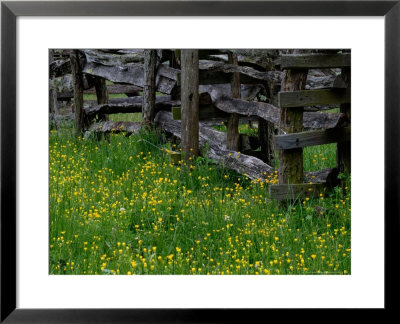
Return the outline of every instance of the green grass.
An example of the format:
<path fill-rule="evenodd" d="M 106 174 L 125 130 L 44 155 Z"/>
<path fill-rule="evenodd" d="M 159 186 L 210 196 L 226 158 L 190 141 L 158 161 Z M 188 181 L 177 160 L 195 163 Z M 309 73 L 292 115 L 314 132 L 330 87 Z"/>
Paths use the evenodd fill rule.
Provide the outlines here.
<path fill-rule="evenodd" d="M 130 113 L 128 114 L 122 113 L 118 114 L 113 114 L 109 115 L 109 119 L 112 121 L 137 122 L 141 122 L 141 113 Z M 84 100 L 86 101 L 93 100 L 91 101 L 96 101 L 98 97 L 94 94 L 84 94 Z M 109 98 L 126 98 L 128 97 L 124 94 L 109 94 Z M 111 84 L 113 83 L 108 83 Z"/>
<path fill-rule="evenodd" d="M 96 94 L 85 94 L 83 95 L 84 101 L 96 101 L 97 99 L 97 98 Z M 128 97 L 124 94 L 109 94 L 109 98 L 126 98 Z"/>
<path fill-rule="evenodd" d="M 122 113 L 118 114 L 113 114 L 109 115 L 109 119 L 112 121 L 117 121 L 136 122 L 140 122 L 142 119 L 141 113 Z"/>
<path fill-rule="evenodd" d="M 254 128 L 250 127 L 248 123 L 244 124 L 239 124 L 239 133 L 248 135 L 257 136 L 258 132 L 257 128 Z M 217 125 L 213 126 L 214 129 L 225 132 L 227 131 L 226 125 L 224 124 L 220 124 L 222 125 Z"/>
<path fill-rule="evenodd" d="M 145 133 L 129 136 L 111 134 L 109 142 L 91 139 L 73 138 L 71 129 L 60 129 L 50 133 L 50 235 L 50 274 L 317 274 L 349 274 L 351 261 L 350 192 L 350 179 L 346 178 L 346 190 L 338 188 L 318 198 L 296 202 L 280 208 L 276 202 L 269 199 L 267 186 L 276 180 L 276 175 L 272 175 L 265 182 L 253 182 L 243 176 L 214 164 L 209 159 L 199 158 L 192 169 L 184 165 L 171 165 L 165 149 L 180 150 L 159 134 Z M 329 146 L 308 148 L 304 153 L 305 167 L 319 169 L 335 164 L 334 148 Z M 319 154 L 327 157 L 323 162 Z"/>

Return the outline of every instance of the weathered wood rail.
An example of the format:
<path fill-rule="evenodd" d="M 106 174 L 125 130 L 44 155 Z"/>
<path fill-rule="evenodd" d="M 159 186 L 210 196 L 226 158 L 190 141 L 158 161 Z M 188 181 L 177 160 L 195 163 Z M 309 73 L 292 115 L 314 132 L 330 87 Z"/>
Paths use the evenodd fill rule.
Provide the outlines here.
<path fill-rule="evenodd" d="M 144 123 L 107 121 L 107 115 L 121 113 L 141 113 L 146 125 L 154 125 L 182 140 L 183 155 L 175 151 L 170 156 L 174 164 L 184 159 L 189 164 L 199 153 L 199 148 L 207 143 L 209 157 L 229 168 L 246 175 L 250 178 L 264 180 L 272 172 L 279 172 L 279 185 L 269 185 L 270 198 L 282 200 L 317 196 L 326 189 L 338 184 L 338 172 L 350 171 L 351 103 L 350 73 L 351 53 L 325 53 L 283 54 L 278 59 L 280 70 L 273 70 L 272 56 L 276 58 L 276 53 L 269 50 L 263 59 L 258 60 L 253 52 L 241 50 L 76 50 L 71 52 L 70 60 L 53 61 L 50 66 L 50 74 L 53 79 L 72 72 L 72 82 L 58 92 L 59 99 L 75 97 L 75 117 L 78 133 L 86 131 L 100 133 L 122 132 L 132 134 L 139 132 Z M 316 172 L 303 172 L 303 147 L 338 142 L 337 167 Z M 244 121 L 258 124 L 258 137 L 239 134 L 238 125 Z M 83 102 L 83 93 L 96 93 L 98 102 Z M 218 131 L 208 125 L 224 122 L 227 127 L 227 133 Z M 109 93 L 126 93 L 130 98 L 108 99 Z M 275 150 L 279 150 L 279 170 L 274 169 Z M 340 107 L 340 112 L 317 111 L 333 106 Z M 310 74 L 309 69 L 326 69 L 318 73 Z M 105 79 L 115 83 L 106 87 Z M 155 95 L 155 91 L 165 94 Z M 97 122 L 90 124 L 97 117 Z M 144 95 L 138 96 L 142 90 Z"/>

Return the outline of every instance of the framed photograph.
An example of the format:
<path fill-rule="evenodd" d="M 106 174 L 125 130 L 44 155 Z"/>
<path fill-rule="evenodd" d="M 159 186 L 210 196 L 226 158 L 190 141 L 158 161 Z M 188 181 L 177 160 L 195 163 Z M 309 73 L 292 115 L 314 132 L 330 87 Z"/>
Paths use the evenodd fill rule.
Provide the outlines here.
<path fill-rule="evenodd" d="M 399 143 L 400 5 L 398 1 L 133 1 L 120 2 L 2 1 L 1 9 L 1 323 L 38 322 L 231 322 L 240 314 L 265 316 L 270 309 L 395 309 L 395 300 L 391 297 L 399 281 L 393 269 L 399 233 Z"/>

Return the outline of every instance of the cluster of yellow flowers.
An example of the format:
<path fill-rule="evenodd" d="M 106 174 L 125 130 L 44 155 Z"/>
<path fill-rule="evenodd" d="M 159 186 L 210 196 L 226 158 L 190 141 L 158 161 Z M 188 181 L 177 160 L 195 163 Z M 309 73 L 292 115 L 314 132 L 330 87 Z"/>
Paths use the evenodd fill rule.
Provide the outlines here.
<path fill-rule="evenodd" d="M 81 138 L 72 140 L 52 132 L 50 141 L 50 272 L 56 274 L 283 274 L 350 273 L 350 201 L 349 194 L 334 200 L 331 218 L 314 216 L 314 201 L 308 200 L 286 210 L 278 208 L 277 204 L 269 199 L 267 185 L 277 182 L 277 173 L 266 174 L 265 178 L 251 181 L 244 175 L 234 174 L 214 165 L 195 165 L 191 168 L 183 164 L 173 165 L 159 147 L 146 146 L 135 136 L 127 138 L 122 135 L 112 134 L 109 142 L 95 142 Z M 328 206 L 333 198 L 321 196 L 316 202 Z"/>

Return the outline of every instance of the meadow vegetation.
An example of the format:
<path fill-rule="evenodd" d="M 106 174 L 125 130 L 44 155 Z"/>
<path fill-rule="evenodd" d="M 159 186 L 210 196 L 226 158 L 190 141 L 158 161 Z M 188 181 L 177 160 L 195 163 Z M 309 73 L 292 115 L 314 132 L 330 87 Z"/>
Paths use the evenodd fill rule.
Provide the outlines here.
<path fill-rule="evenodd" d="M 111 134 L 109 141 L 97 140 L 94 136 L 75 138 L 70 127 L 61 127 L 57 130 L 51 130 L 49 135 L 50 217 L 49 245 L 50 253 L 49 274 L 211 274 L 227 275 L 234 274 L 350 274 L 351 258 L 351 209 L 350 176 L 343 176 L 344 185 L 313 199 L 297 200 L 283 207 L 268 197 L 268 185 L 277 182 L 277 173 L 272 173 L 266 181 L 253 180 L 224 168 L 206 157 L 199 157 L 193 166 L 171 164 L 167 150 L 179 150 L 179 144 L 174 144 L 157 131 L 149 131 L 127 137 L 122 134 Z M 304 167 L 307 172 L 336 166 L 336 144 L 306 148 L 304 152 Z M 139 114 L 125 114 L 125 120 L 140 120 Z M 121 116 L 109 116 L 114 120 L 123 120 Z"/>

